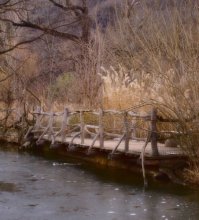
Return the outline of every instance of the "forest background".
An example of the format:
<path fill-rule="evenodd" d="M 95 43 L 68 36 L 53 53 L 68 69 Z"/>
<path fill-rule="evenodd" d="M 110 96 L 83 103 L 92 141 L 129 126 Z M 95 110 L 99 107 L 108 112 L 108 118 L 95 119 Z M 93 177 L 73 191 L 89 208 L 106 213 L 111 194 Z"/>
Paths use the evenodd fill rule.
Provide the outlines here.
<path fill-rule="evenodd" d="M 0 0 L 0 109 L 16 109 L 26 115 L 36 106 L 40 106 L 44 109 L 56 111 L 62 110 L 65 106 L 75 109 L 83 108 L 90 109 L 99 108 L 124 110 L 133 106 L 146 104 L 156 106 L 166 115 L 179 120 L 177 129 L 184 132 L 198 130 L 199 86 L 199 5 L 198 1 L 189 0 L 68 0 Z M 184 145 L 194 150 L 197 156 L 199 139 L 195 134 L 184 140 Z M 2 127 L 9 127 L 12 119 L 8 110 L 5 115 L 1 117 L 0 122 Z M 187 119 L 195 119 L 187 125 Z M 142 111 L 148 111 L 147 107 Z"/>

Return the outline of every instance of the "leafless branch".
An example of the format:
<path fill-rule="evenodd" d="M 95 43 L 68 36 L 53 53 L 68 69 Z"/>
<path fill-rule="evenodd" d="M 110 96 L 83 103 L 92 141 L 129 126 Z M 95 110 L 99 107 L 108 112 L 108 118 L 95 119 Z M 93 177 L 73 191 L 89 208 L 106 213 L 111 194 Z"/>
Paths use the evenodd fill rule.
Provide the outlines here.
<path fill-rule="evenodd" d="M 11 21 L 14 26 L 21 27 L 31 28 L 39 30 L 45 33 L 46 34 L 53 35 L 51 36 L 59 37 L 65 39 L 66 39 L 73 41 L 77 41 L 81 39 L 77 36 L 73 34 L 72 34 L 58 31 L 54 29 L 53 29 L 43 26 L 38 25 L 28 21 L 22 21 L 19 23 L 18 23 Z"/>
<path fill-rule="evenodd" d="M 80 12 L 84 13 L 86 8 L 84 7 L 82 7 L 78 5 L 72 5 L 68 0 L 68 2 L 67 6 L 65 6 L 61 4 L 60 4 L 53 0 L 48 0 L 52 3 L 53 3 L 54 6 L 58 7 L 63 10 L 66 11 L 71 11 L 71 10 L 76 12 L 78 11 L 82 11 Z"/>
<path fill-rule="evenodd" d="M 0 55 L 4 54 L 11 51 L 15 49 L 21 45 L 28 44 L 40 39 L 44 34 L 41 35 L 36 37 L 29 40 L 26 40 L 19 42 L 16 44 L 7 49 L 3 50 L 0 50 Z"/>

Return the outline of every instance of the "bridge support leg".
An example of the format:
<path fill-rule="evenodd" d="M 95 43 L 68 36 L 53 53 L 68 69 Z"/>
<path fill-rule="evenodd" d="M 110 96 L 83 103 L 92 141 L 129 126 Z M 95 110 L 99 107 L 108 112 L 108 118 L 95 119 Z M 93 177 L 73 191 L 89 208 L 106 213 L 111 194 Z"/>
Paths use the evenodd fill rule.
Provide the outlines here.
<path fill-rule="evenodd" d="M 129 144 L 130 134 L 128 122 L 128 117 L 127 119 L 128 115 L 126 111 L 124 114 L 124 120 L 125 134 L 125 152 L 128 152 L 129 150 Z"/>
<path fill-rule="evenodd" d="M 103 120 L 103 114 L 104 114 L 102 109 L 100 109 L 99 116 L 99 136 L 100 148 L 104 148 L 104 135 Z"/>
<path fill-rule="evenodd" d="M 62 144 L 64 142 L 66 137 L 66 133 L 65 129 L 67 129 L 69 112 L 68 108 L 66 108 L 64 109 L 63 118 L 61 130 L 61 138 Z"/>
<path fill-rule="evenodd" d="M 151 144 L 152 152 L 152 156 L 159 156 L 158 146 L 157 145 L 158 140 L 157 125 L 157 109 L 155 108 L 153 108 L 151 114 Z"/>
<path fill-rule="evenodd" d="M 80 134 L 81 138 L 81 144 L 84 144 L 85 134 L 85 128 L 84 130 L 85 126 L 84 119 L 83 111 L 80 111 L 80 124 L 81 136 Z"/>

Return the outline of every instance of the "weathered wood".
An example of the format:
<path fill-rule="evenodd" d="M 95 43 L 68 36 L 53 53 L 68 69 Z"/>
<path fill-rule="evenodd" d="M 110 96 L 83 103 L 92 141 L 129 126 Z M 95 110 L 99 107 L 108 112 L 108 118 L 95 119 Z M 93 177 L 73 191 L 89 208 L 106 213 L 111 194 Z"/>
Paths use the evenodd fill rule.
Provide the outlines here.
<path fill-rule="evenodd" d="M 146 139 L 147 138 L 142 138 L 132 137 L 131 139 L 139 142 L 140 141 L 144 141 L 145 143 Z"/>
<path fill-rule="evenodd" d="M 53 127 L 54 118 L 54 114 L 52 111 L 50 116 L 49 123 L 49 138 L 51 138 L 51 144 L 54 144 L 55 140 L 54 132 Z"/>
<path fill-rule="evenodd" d="M 85 134 L 85 129 L 84 116 L 83 111 L 80 111 L 80 128 L 81 136 L 80 134 L 81 138 L 81 144 L 84 144 Z"/>
<path fill-rule="evenodd" d="M 53 112 L 51 112 L 51 113 L 48 124 L 44 129 L 42 133 L 39 137 L 37 141 L 38 144 L 46 133 L 47 135 L 48 133 L 48 139 L 50 139 L 52 144 L 54 144 L 55 140 L 55 137 L 53 127 L 53 120 L 54 120 L 53 116 Z M 35 131 L 39 130 L 37 129 L 39 128 L 35 129 Z M 41 115 L 42 117 L 44 116 L 42 115 Z M 40 123 L 40 120 L 39 121 Z"/>
<path fill-rule="evenodd" d="M 127 112 L 129 116 L 140 119 L 146 119 L 144 120 L 150 119 L 150 115 L 148 114 L 139 114 L 135 112 L 129 111 Z"/>
<path fill-rule="evenodd" d="M 151 114 L 151 142 L 152 152 L 152 156 L 158 156 L 159 154 L 157 145 L 158 139 L 157 124 L 157 109 L 155 108 L 153 108 Z"/>
<path fill-rule="evenodd" d="M 95 137 L 96 133 L 89 131 L 88 128 L 92 128 L 88 125 L 85 125 L 84 130 L 85 128 L 85 132 L 91 135 L 94 135 Z M 100 128 L 97 126 L 93 126 L 98 129 Z M 99 133 L 98 131 L 97 133 Z"/>
<path fill-rule="evenodd" d="M 151 141 L 150 155 L 154 157 L 159 155 L 157 143 L 158 139 L 158 134 L 162 132 L 157 132 L 157 128 L 156 124 L 158 120 L 157 112 L 156 108 L 152 110 L 150 119 L 148 119 L 148 114 L 138 114 L 132 111 L 121 111 L 107 110 L 103 111 L 102 108 L 99 112 L 88 110 L 83 110 L 70 112 L 66 107 L 63 112 L 56 113 L 52 112 L 46 113 L 39 108 L 35 111 L 35 115 L 37 119 L 33 130 L 35 137 L 39 137 L 38 140 L 39 142 L 45 136 L 54 143 L 57 140 L 64 143 L 72 138 L 72 144 L 74 140 L 79 142 L 78 144 L 83 145 L 88 144 L 87 146 L 90 146 L 89 150 L 93 147 L 102 148 L 106 148 L 103 143 L 107 144 L 110 140 L 106 140 L 105 136 L 114 138 L 115 137 L 119 138 L 119 143 L 113 140 L 113 145 L 111 150 L 113 153 L 117 150 L 121 143 L 122 147 L 118 150 L 127 153 L 131 153 L 138 143 L 133 140 L 142 141 L 146 141 L 146 138 L 137 138 L 134 133 L 133 137 L 131 132 L 137 129 L 147 132 L 145 133 L 151 132 L 150 142 Z M 116 134 L 113 132 L 105 132 L 104 129 L 103 120 L 104 114 L 119 114 L 121 118 L 123 114 L 124 134 Z M 85 124 L 84 117 L 84 112 L 93 114 L 98 117 L 98 125 L 89 125 Z M 136 122 L 137 117 L 141 121 L 149 120 L 151 124 L 149 129 L 142 126 L 137 123 L 133 124 L 128 122 L 130 118 Z M 74 128 L 74 124 L 70 125 L 68 121 L 71 116 L 75 115 L 76 113 L 80 118 L 80 122 Z M 57 127 L 53 126 L 56 116 L 61 116 L 59 115 L 63 115 L 62 122 L 61 126 Z M 43 117 L 49 118 L 47 126 L 42 126 L 42 121 Z M 89 138 L 85 138 L 85 133 L 89 134 L 94 138 L 92 141 L 91 137 L 88 145 Z M 99 144 L 95 142 L 99 140 Z M 168 133 L 164 131 L 163 131 L 162 133 Z"/>
<path fill-rule="evenodd" d="M 98 129 L 99 131 L 99 126 L 97 125 L 92 125 L 86 124 L 88 125 L 84 125 L 88 128 L 94 129 Z"/>
<path fill-rule="evenodd" d="M 136 134 L 136 124 L 133 120 L 132 122 L 132 125 L 131 130 L 132 128 L 131 138 L 133 139 L 137 139 Z"/>
<path fill-rule="evenodd" d="M 78 112 L 80 111 L 75 111 L 73 112 L 69 112 L 69 115 L 72 116 L 80 113 Z"/>
<path fill-rule="evenodd" d="M 124 122 L 125 136 L 125 152 L 128 152 L 129 150 L 129 145 L 130 133 L 130 129 L 128 123 L 128 114 L 126 111 L 124 114 Z"/>
<path fill-rule="evenodd" d="M 76 138 L 81 135 L 81 132 L 79 132 L 73 136 L 71 142 L 69 144 L 69 148 L 68 146 L 69 150 L 72 148 L 73 142 L 75 139 Z"/>
<path fill-rule="evenodd" d="M 33 130 L 33 126 L 30 126 L 24 137 L 24 140 L 26 140 L 28 136 L 31 132 Z"/>
<path fill-rule="evenodd" d="M 114 154 L 124 139 L 125 138 L 125 134 L 123 134 L 120 139 L 119 141 L 115 147 L 114 149 L 113 147 L 112 153 L 111 151 L 110 156 Z"/>
<path fill-rule="evenodd" d="M 49 124 L 46 128 L 45 127 L 42 133 L 39 137 L 37 141 L 37 143 L 39 143 L 47 132 L 48 132 L 49 128 Z"/>
<path fill-rule="evenodd" d="M 69 112 L 68 108 L 65 108 L 64 111 L 62 124 L 61 131 L 61 138 L 62 142 L 64 142 L 66 135 L 66 131 L 65 130 L 67 129 L 67 125 Z"/>
<path fill-rule="evenodd" d="M 104 113 L 113 114 L 120 114 L 118 115 L 123 114 L 123 111 L 111 110 L 104 110 Z"/>
<path fill-rule="evenodd" d="M 35 115 L 39 115 L 50 116 L 52 113 L 51 112 L 47 112 L 39 111 L 41 112 L 35 111 L 34 111 L 31 113 Z M 64 114 L 64 112 L 56 112 L 58 113 L 53 113 L 53 115 L 56 116 L 60 116 Z"/>
<path fill-rule="evenodd" d="M 87 154 L 89 154 L 95 143 L 99 136 L 99 133 L 97 133 L 94 138 L 91 144 L 88 149 Z"/>
<path fill-rule="evenodd" d="M 148 135 L 145 142 L 143 147 L 141 151 L 140 158 L 141 158 L 142 170 L 144 182 L 144 186 L 147 187 L 148 185 L 147 179 L 146 178 L 144 162 L 146 161 L 144 161 L 145 155 L 145 150 L 147 146 L 148 142 L 149 143 L 151 135 L 151 132 L 148 132 Z"/>
<path fill-rule="evenodd" d="M 121 134 L 112 133 L 106 132 L 104 132 L 104 135 L 107 136 L 116 138 L 120 138 L 121 136 Z"/>
<path fill-rule="evenodd" d="M 36 121 L 34 126 L 34 130 L 37 130 L 41 128 L 41 120 L 43 116 L 44 115 L 39 114 L 41 113 L 41 108 L 38 106 L 37 105 L 36 112 L 37 112 L 36 117 Z"/>
<path fill-rule="evenodd" d="M 99 136 L 100 148 L 104 148 L 104 135 L 103 120 L 103 114 L 104 114 L 102 109 L 100 109 L 99 114 Z"/>

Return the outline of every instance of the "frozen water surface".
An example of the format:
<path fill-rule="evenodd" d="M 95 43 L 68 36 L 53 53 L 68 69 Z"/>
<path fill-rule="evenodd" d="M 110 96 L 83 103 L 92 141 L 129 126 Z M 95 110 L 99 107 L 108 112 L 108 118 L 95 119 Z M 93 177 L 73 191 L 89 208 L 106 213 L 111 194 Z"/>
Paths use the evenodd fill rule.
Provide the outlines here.
<path fill-rule="evenodd" d="M 130 219 L 147 220 L 171 219 L 178 220 L 199 220 L 199 193 L 195 191 L 180 187 L 172 184 L 159 187 L 158 183 L 154 183 L 146 190 L 143 189 L 143 184 L 142 179 L 136 179 L 137 177 L 127 173 L 115 171 L 100 170 L 93 168 L 91 164 L 87 166 L 78 163 L 68 161 L 63 163 L 54 161 L 47 160 L 32 156 L 0 151 L 0 219 L 4 220 L 66 220 L 126 220 Z"/>

